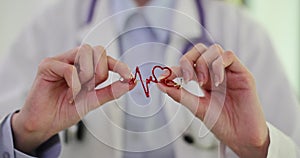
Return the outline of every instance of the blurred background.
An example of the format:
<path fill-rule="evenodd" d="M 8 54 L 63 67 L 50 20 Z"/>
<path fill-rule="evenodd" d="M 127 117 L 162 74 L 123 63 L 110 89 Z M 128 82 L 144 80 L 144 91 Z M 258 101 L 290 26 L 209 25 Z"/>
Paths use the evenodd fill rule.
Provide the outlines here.
<path fill-rule="evenodd" d="M 300 95 L 300 84 L 299 80 L 300 74 L 299 62 L 300 58 L 300 17 L 300 0 L 225 0 L 231 3 L 248 8 L 249 11 L 255 19 L 261 23 L 268 31 L 277 50 L 279 56 L 285 68 L 287 75 L 299 97 Z M 32 18 L 35 14 L 58 0 L 28 0 L 24 1 L 20 0 L 0 0 L 0 41 L 1 45 L 0 50 L 0 58 L 7 52 L 12 42 L 21 30 Z"/>

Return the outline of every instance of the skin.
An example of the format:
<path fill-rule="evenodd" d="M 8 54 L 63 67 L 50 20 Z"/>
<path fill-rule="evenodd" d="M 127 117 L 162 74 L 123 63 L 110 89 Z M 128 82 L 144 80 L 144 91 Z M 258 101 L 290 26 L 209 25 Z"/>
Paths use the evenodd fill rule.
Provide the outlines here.
<path fill-rule="evenodd" d="M 86 114 L 90 111 L 99 107 L 105 103 L 119 97 L 133 88 L 135 84 L 122 83 L 121 81 L 117 81 L 101 89 L 95 90 L 95 87 L 107 80 L 109 71 L 116 72 L 125 79 L 131 79 L 131 73 L 127 65 L 116 60 L 111 57 L 107 56 L 105 50 L 101 46 L 93 47 L 88 45 L 84 45 L 58 56 L 45 59 L 40 63 L 36 78 L 24 106 L 19 112 L 14 114 L 12 118 L 12 125 L 14 137 L 15 148 L 26 153 L 30 154 L 41 144 L 57 133 L 75 124 Z M 112 93 L 112 88 L 118 88 L 117 93 Z"/>
<path fill-rule="evenodd" d="M 131 74 L 127 65 L 107 56 L 103 48 L 99 46 L 93 48 L 87 44 L 83 46 L 69 51 L 61 55 L 43 60 L 39 66 L 38 72 L 34 83 L 23 108 L 17 113 L 13 115 L 12 124 L 16 149 L 30 154 L 41 144 L 57 133 L 77 123 L 81 117 L 105 103 L 119 97 L 134 88 L 135 84 L 129 84 L 123 81 L 117 81 L 108 86 L 101 89 L 95 90 L 96 85 L 103 83 L 108 78 L 108 71 L 113 71 L 120 74 L 125 80 L 131 80 Z M 214 102 L 217 104 L 225 104 L 218 119 L 211 130 L 217 138 L 229 147 L 241 157 L 245 158 L 256 157 L 266 157 L 270 140 L 268 130 L 259 100 L 257 96 L 254 79 L 250 72 L 242 65 L 232 51 L 225 51 L 218 45 L 214 45 L 208 48 L 202 44 L 198 44 L 180 59 L 180 65 L 172 67 L 173 75 L 168 79 L 173 79 L 177 77 L 183 77 L 186 82 L 193 80 L 199 83 L 205 94 L 203 98 L 190 93 L 183 88 L 179 89 L 166 86 L 158 83 L 158 87 L 176 101 L 181 103 L 193 112 L 199 119 L 203 120 L 206 114 L 209 105 L 212 93 L 216 92 L 217 96 L 225 96 L 225 102 Z M 226 90 L 224 94 L 219 88 L 224 88 L 225 78 L 226 76 Z M 118 88 L 117 94 L 111 92 L 114 87 Z M 92 95 L 96 94 L 96 100 Z M 211 86 L 215 86 L 214 90 Z"/>
<path fill-rule="evenodd" d="M 218 139 L 229 147 L 242 158 L 263 158 L 267 156 L 268 147 L 270 142 L 269 134 L 264 115 L 258 98 L 254 79 L 252 75 L 245 66 L 244 67 L 232 51 L 225 51 L 218 45 L 213 45 L 208 48 L 202 44 L 198 44 L 180 59 L 180 65 L 172 68 L 173 72 L 174 72 L 170 79 L 178 77 L 183 77 L 186 83 L 193 80 L 199 83 L 205 93 L 204 97 L 197 96 L 188 92 L 188 91 L 183 88 L 179 89 L 165 86 L 159 83 L 158 87 L 176 101 L 181 103 L 193 112 L 199 119 L 203 120 L 207 113 L 208 106 L 214 106 L 224 104 L 221 113 L 213 127 L 212 131 Z M 225 103 L 221 102 L 217 98 L 213 105 L 209 105 L 213 93 L 218 97 L 225 96 Z M 224 79 L 226 76 L 226 85 Z M 225 92 L 221 91 L 225 88 Z M 215 114 L 213 110 L 211 114 Z"/>

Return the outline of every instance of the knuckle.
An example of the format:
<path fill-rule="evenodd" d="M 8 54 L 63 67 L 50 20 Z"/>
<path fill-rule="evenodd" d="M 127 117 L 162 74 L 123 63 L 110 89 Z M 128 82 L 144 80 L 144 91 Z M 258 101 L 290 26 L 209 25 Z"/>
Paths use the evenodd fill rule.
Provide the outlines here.
<path fill-rule="evenodd" d="M 48 65 L 55 59 L 53 59 L 49 57 L 45 58 L 40 62 L 38 67 L 39 69 L 40 70 L 45 68 L 49 66 Z"/>
<path fill-rule="evenodd" d="M 214 51 L 219 53 L 220 55 L 222 53 L 221 49 L 222 51 L 222 47 L 218 44 L 214 44 L 210 46 L 210 50 L 211 49 Z"/>
<path fill-rule="evenodd" d="M 41 61 L 40 65 L 41 64 L 45 64 L 50 62 L 53 61 L 53 58 L 49 57 L 45 58 Z"/>
<path fill-rule="evenodd" d="M 80 49 L 84 51 L 87 51 L 88 52 L 92 50 L 92 47 L 88 44 L 84 44 L 82 45 L 81 45 Z"/>
<path fill-rule="evenodd" d="M 235 58 L 235 53 L 234 55 L 233 51 L 226 51 L 225 55 L 229 58 Z"/>
<path fill-rule="evenodd" d="M 193 47 L 197 50 L 207 49 L 206 45 L 205 45 L 202 43 L 198 43 Z"/>
<path fill-rule="evenodd" d="M 212 44 L 210 47 L 210 48 L 215 49 L 219 49 L 220 45 L 218 44 Z"/>
<path fill-rule="evenodd" d="M 254 76 L 250 73 L 245 73 L 247 74 L 241 75 L 239 80 L 243 82 L 245 86 L 246 85 L 248 87 L 255 87 L 255 80 Z"/>
<path fill-rule="evenodd" d="M 100 45 L 99 46 L 95 46 L 94 49 L 95 51 L 100 53 L 101 54 L 106 54 L 106 51 L 104 47 Z"/>

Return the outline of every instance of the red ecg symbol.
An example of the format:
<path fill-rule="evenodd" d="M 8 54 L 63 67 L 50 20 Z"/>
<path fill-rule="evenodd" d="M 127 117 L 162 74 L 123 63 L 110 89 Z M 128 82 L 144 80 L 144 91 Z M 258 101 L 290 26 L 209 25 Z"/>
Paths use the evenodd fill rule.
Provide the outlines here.
<path fill-rule="evenodd" d="M 161 83 L 167 86 L 168 87 L 176 87 L 178 90 L 180 87 L 180 85 L 179 85 L 175 82 L 172 80 L 167 79 L 172 75 L 172 70 L 168 67 L 164 67 L 156 65 L 152 69 L 152 76 L 149 76 L 149 78 L 146 78 L 145 83 L 142 81 L 144 81 L 141 75 L 141 73 L 138 66 L 136 68 L 135 74 L 133 78 L 129 81 L 129 84 L 134 84 L 137 79 L 138 76 L 140 80 L 145 94 L 148 99 L 150 96 L 149 85 L 151 82 L 156 83 Z M 170 73 L 169 74 L 163 78 L 159 80 L 157 78 L 155 74 L 155 70 L 158 69 L 159 69 L 163 71 L 166 70 Z"/>

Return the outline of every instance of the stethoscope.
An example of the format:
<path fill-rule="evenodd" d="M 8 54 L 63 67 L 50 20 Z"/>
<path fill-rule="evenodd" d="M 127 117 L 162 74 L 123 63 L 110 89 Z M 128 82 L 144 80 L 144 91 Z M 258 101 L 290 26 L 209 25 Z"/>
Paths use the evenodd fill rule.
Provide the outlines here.
<path fill-rule="evenodd" d="M 188 50 L 192 48 L 195 43 L 202 43 L 208 46 L 213 44 L 213 43 L 208 36 L 207 32 L 205 29 L 206 24 L 206 20 L 204 15 L 204 11 L 202 3 L 202 0 L 195 0 L 196 8 L 197 6 L 198 16 L 198 20 L 202 27 L 201 28 L 201 36 L 197 38 L 191 40 L 186 43 L 182 50 L 182 54 L 185 54 Z M 64 136 L 64 142 L 68 144 L 69 138 L 69 131 L 72 130 L 75 135 L 75 136 L 78 141 L 82 141 L 84 137 L 85 127 L 82 121 L 81 121 L 76 125 L 75 129 L 66 129 L 63 134 Z M 94 14 L 96 6 L 99 0 L 91 0 L 88 17 L 87 18 L 85 22 L 86 25 L 89 25 L 92 21 Z M 188 144 L 192 145 L 196 144 L 196 140 L 192 133 L 187 132 L 185 133 L 184 133 L 182 137 L 184 141 Z M 214 145 L 209 147 L 207 148 L 211 149 L 215 147 Z M 206 148 L 208 147 L 199 147 L 202 148 Z M 166 41 L 169 42 L 169 39 Z"/>

